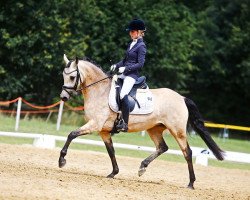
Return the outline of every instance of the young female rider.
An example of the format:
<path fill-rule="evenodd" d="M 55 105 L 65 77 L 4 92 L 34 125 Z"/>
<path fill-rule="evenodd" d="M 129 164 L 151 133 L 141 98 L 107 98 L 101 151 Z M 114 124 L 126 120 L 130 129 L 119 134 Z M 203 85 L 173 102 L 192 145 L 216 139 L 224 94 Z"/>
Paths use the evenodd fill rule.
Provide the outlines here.
<path fill-rule="evenodd" d="M 121 126 L 117 127 L 117 131 L 120 131 L 127 132 L 128 128 L 129 111 L 130 113 L 129 106 L 128 95 L 139 76 L 139 70 L 143 67 L 145 60 L 146 50 L 146 46 L 144 42 L 143 41 L 144 32 L 146 31 L 145 25 L 143 21 L 139 19 L 133 19 L 129 24 L 127 29 L 125 30 L 129 31 L 129 34 L 132 40 L 129 44 L 127 49 L 126 52 L 125 58 L 119 62 L 111 66 L 111 71 L 114 71 L 115 69 L 119 69 L 119 73 L 123 73 L 118 77 L 124 80 L 120 95 L 121 103 L 121 107 L 123 123 L 122 122 Z"/>

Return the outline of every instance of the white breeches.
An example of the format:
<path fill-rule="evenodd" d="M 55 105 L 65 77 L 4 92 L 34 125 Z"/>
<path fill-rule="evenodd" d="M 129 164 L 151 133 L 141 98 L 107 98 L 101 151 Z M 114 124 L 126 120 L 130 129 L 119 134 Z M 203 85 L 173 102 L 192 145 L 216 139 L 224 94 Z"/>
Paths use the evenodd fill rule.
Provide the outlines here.
<path fill-rule="evenodd" d="M 120 99 L 123 99 L 125 95 L 128 95 L 136 81 L 135 80 L 134 78 L 128 76 L 124 76 L 123 74 L 118 77 L 124 80 L 122 88 L 120 94 Z"/>

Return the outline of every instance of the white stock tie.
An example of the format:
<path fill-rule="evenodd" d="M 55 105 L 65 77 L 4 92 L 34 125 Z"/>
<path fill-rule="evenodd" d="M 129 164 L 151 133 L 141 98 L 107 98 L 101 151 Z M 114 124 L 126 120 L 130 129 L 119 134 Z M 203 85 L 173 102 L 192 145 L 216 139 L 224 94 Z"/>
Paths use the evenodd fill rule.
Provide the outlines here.
<path fill-rule="evenodd" d="M 133 41 L 130 45 L 130 49 L 128 50 L 131 50 L 133 46 L 137 43 L 137 39 L 133 39 Z"/>

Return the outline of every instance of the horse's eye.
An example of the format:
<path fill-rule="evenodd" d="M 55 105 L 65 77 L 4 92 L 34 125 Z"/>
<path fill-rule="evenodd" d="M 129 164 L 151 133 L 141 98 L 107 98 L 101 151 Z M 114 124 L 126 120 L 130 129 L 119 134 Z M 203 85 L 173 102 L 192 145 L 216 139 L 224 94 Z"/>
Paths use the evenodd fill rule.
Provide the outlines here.
<path fill-rule="evenodd" d="M 73 81 L 74 81 L 75 77 L 74 76 L 70 76 L 70 80 Z"/>

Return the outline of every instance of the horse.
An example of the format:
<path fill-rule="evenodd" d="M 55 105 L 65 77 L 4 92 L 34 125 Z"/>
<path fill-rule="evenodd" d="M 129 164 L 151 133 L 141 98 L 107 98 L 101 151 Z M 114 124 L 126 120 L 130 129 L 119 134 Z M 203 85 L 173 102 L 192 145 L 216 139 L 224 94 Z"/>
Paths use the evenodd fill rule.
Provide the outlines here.
<path fill-rule="evenodd" d="M 152 113 L 143 115 L 130 115 L 128 127 L 128 132 L 137 132 L 146 130 L 156 147 L 156 151 L 142 161 L 137 174 L 141 176 L 145 173 L 148 166 L 153 160 L 168 150 L 168 147 L 163 137 L 163 132 L 167 129 L 177 142 L 183 154 L 188 166 L 189 178 L 188 188 L 194 189 L 194 181 L 196 180 L 193 167 L 192 158 L 192 151 L 188 143 L 186 130 L 188 123 L 198 133 L 217 159 L 224 160 L 224 153 L 214 141 L 205 127 L 202 117 L 196 105 L 191 99 L 187 98 L 168 88 L 160 88 L 158 89 L 150 89 L 154 98 L 154 109 Z M 98 132 L 104 143 L 112 163 L 113 171 L 106 177 L 112 178 L 119 173 L 119 168 L 116 160 L 114 147 L 113 147 L 111 131 L 113 127 L 117 114 L 111 110 L 108 104 L 111 85 L 112 80 L 103 70 L 92 62 L 87 60 L 75 59 L 70 61 L 64 53 L 64 59 L 66 66 L 63 71 L 64 84 L 60 96 L 63 101 L 69 100 L 77 91 L 81 91 L 84 98 L 85 117 L 88 122 L 81 127 L 71 132 L 68 136 L 64 146 L 60 152 L 59 163 L 60 169 L 67 163 L 65 158 L 69 146 L 72 140 L 79 136 L 85 135 L 95 131 Z"/>

